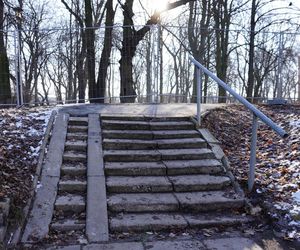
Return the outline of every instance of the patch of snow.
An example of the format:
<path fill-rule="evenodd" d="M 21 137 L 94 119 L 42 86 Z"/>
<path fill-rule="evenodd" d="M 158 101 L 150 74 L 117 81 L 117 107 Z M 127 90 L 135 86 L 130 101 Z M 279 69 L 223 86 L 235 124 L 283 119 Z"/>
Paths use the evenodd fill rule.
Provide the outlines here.
<path fill-rule="evenodd" d="M 300 190 L 299 190 L 296 192 L 292 193 L 292 197 L 295 202 L 300 204 Z"/>
<path fill-rule="evenodd" d="M 288 225 L 291 226 L 299 226 L 300 224 L 300 222 L 298 222 L 293 220 L 289 222 Z"/>
<path fill-rule="evenodd" d="M 21 121 L 16 122 L 16 126 L 17 128 L 21 128 L 22 126 L 22 119 L 19 120 Z"/>
<path fill-rule="evenodd" d="M 276 209 L 285 211 L 291 209 L 292 207 L 292 205 L 288 203 L 284 202 L 277 202 L 279 203 L 275 203 L 274 206 Z"/>
<path fill-rule="evenodd" d="M 282 186 L 283 191 L 284 189 L 293 188 L 298 188 L 298 185 L 296 184 L 289 183 Z"/>
<path fill-rule="evenodd" d="M 0 125 L 1 125 L 6 122 L 6 119 L 0 119 Z"/>
<path fill-rule="evenodd" d="M 32 153 L 31 154 L 32 157 L 37 156 L 39 155 L 40 147 L 41 146 L 38 146 L 35 148 L 31 146 L 30 145 L 30 149 Z M 30 155 L 30 152 L 29 153 Z"/>
<path fill-rule="evenodd" d="M 290 126 L 298 128 L 300 128 L 300 120 L 291 120 L 290 122 Z"/>
<path fill-rule="evenodd" d="M 42 185 L 39 181 L 36 187 L 36 191 L 37 190 L 42 187 Z"/>
<path fill-rule="evenodd" d="M 11 144 L 6 148 L 9 150 L 10 150 L 15 146 Z"/>
<path fill-rule="evenodd" d="M 40 132 L 35 129 L 31 127 L 30 127 L 28 131 L 26 132 L 29 136 L 33 136 L 37 135 L 37 136 L 41 134 L 41 132 Z"/>

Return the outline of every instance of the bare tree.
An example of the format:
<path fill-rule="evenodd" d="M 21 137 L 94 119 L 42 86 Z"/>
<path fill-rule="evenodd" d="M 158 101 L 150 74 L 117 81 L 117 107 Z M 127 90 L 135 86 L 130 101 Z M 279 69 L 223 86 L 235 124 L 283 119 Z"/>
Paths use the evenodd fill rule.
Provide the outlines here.
<path fill-rule="evenodd" d="M 134 15 L 133 8 L 133 4 L 134 0 L 126 0 L 123 4 L 121 0 L 118 1 L 122 8 L 123 14 L 123 31 L 122 46 L 120 51 L 121 55 L 120 64 L 120 74 L 121 78 L 120 93 L 120 98 L 121 102 L 134 102 L 136 97 L 136 90 L 134 89 L 133 72 L 133 66 L 132 62 L 138 45 L 140 42 L 149 31 L 151 25 L 158 23 L 160 17 L 160 13 L 154 13 L 149 19 L 143 27 L 136 31 L 133 20 Z M 179 0 L 168 4 L 166 10 L 170 10 L 176 8 L 194 0 Z"/>
<path fill-rule="evenodd" d="M 0 92 L 1 90 L 0 99 L 0 104 L 6 104 L 11 103 L 11 93 L 9 75 L 9 63 L 7 55 L 6 47 L 4 41 L 4 1 L 0 0 Z"/>

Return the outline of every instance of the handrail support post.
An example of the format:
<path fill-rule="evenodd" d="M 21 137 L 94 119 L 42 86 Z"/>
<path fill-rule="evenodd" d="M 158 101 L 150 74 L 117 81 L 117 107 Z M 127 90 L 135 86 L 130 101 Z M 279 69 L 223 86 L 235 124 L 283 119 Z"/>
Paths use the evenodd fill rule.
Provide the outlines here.
<path fill-rule="evenodd" d="M 257 138 L 258 117 L 257 119 L 257 117 L 253 112 L 252 129 L 251 143 L 250 156 L 250 163 L 248 179 L 248 190 L 249 192 L 253 189 L 255 176 L 256 155 Z"/>
<path fill-rule="evenodd" d="M 202 71 L 199 67 L 195 66 L 196 72 L 197 88 L 197 119 L 198 125 L 200 128 L 201 124 L 201 110 L 202 94 Z"/>

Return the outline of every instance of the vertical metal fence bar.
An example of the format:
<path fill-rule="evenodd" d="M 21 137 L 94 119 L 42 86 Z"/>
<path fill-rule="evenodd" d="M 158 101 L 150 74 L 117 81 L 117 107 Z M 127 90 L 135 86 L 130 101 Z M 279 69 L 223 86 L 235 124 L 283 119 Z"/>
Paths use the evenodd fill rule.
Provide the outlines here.
<path fill-rule="evenodd" d="M 159 82 L 160 76 L 159 78 L 160 70 L 160 65 L 159 67 L 160 61 L 160 49 L 161 43 L 160 45 L 161 38 L 160 40 L 161 32 L 161 25 L 159 24 L 156 25 L 157 35 L 157 40 L 156 57 L 156 70 L 155 75 L 156 73 L 156 80 L 155 78 L 156 84 L 156 99 L 155 103 L 159 103 Z"/>
<path fill-rule="evenodd" d="M 253 189 L 255 176 L 256 155 L 257 136 L 258 119 L 256 115 L 253 112 L 252 130 L 250 156 L 250 162 L 248 180 L 248 191 L 250 191 Z"/>
<path fill-rule="evenodd" d="M 18 74 L 19 81 L 19 85 L 20 105 L 22 106 L 24 104 L 23 97 L 23 89 L 22 80 L 22 76 L 21 53 L 21 23 L 18 27 L 18 33 L 17 31 L 18 37 L 17 35 L 18 45 L 18 70 L 19 76 Z"/>
<path fill-rule="evenodd" d="M 197 117 L 198 125 L 201 126 L 201 110 L 202 88 L 202 70 L 196 66 L 195 65 L 196 72 L 197 88 Z"/>
<path fill-rule="evenodd" d="M 15 74 L 16 84 L 15 88 L 16 92 L 16 96 L 17 106 L 20 106 L 21 104 L 20 95 L 19 90 L 20 92 L 19 85 L 19 64 L 18 47 L 18 43 L 17 39 L 18 35 L 18 31 L 16 29 L 14 32 L 14 42 L 15 64 Z"/>

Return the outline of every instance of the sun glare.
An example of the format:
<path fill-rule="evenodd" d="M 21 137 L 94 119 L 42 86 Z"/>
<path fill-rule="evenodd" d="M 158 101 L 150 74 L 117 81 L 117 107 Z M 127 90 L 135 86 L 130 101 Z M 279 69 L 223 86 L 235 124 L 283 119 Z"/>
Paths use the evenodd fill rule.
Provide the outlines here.
<path fill-rule="evenodd" d="M 151 9 L 151 11 L 155 12 L 156 11 L 160 12 L 165 10 L 167 7 L 169 0 L 150 0 L 149 3 L 149 5 Z"/>

